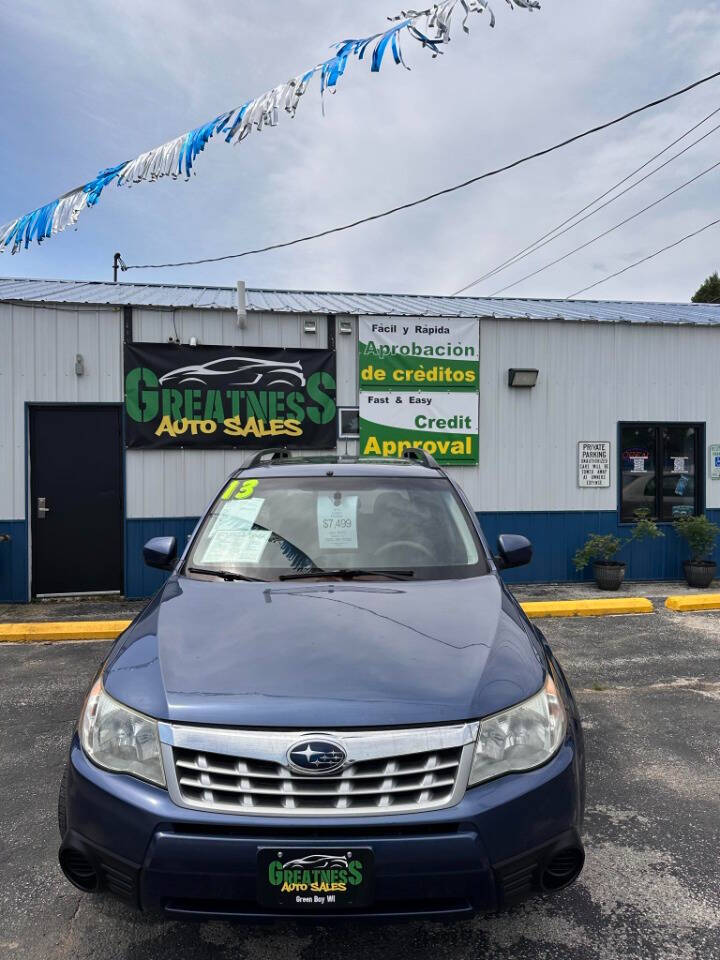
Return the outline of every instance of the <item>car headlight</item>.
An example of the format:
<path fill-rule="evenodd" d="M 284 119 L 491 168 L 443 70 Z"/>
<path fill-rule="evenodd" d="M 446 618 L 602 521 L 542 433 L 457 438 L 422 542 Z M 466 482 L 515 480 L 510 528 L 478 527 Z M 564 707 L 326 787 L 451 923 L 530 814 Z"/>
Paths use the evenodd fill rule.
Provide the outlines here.
<path fill-rule="evenodd" d="M 566 713 L 552 678 L 549 673 L 544 688 L 527 701 L 481 721 L 474 757 L 469 778 L 469 786 L 512 772 L 526 771 L 541 765 L 551 758 L 561 745 L 566 731 Z"/>
<path fill-rule="evenodd" d="M 79 732 L 82 748 L 92 762 L 110 771 L 129 774 L 164 787 L 166 784 L 161 756 L 157 725 L 155 721 L 117 702 L 105 692 L 99 677 L 88 695 L 80 720 Z"/>

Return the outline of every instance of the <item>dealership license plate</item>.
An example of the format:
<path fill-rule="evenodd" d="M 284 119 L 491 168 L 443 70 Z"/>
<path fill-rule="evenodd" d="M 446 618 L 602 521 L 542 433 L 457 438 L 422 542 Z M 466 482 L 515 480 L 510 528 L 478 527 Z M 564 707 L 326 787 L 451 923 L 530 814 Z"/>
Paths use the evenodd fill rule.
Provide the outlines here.
<path fill-rule="evenodd" d="M 334 849 L 286 847 L 259 847 L 257 863 L 257 894 L 259 903 L 264 906 L 292 910 L 320 911 L 365 906 L 371 902 L 373 894 L 373 854 L 371 849 L 350 847 Z"/>

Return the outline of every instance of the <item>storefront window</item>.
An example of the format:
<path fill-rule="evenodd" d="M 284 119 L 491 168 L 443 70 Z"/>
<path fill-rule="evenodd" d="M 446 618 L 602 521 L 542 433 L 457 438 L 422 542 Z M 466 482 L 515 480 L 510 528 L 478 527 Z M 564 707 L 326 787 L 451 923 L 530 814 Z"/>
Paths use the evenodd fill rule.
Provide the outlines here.
<path fill-rule="evenodd" d="M 699 465 L 700 441 L 703 428 L 698 425 L 676 424 L 626 424 L 621 427 L 621 522 L 633 522 L 637 508 L 647 508 L 655 519 L 671 521 L 682 515 L 692 515 L 702 512 Z"/>

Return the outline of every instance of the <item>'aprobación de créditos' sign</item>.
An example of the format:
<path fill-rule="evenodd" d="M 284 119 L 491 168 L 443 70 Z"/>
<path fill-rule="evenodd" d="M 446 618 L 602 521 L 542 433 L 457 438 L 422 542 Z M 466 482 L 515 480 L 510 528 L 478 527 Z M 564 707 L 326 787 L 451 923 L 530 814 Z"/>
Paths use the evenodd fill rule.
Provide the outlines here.
<path fill-rule="evenodd" d="M 360 319 L 358 356 L 360 417 L 360 456 L 365 457 L 400 457 L 407 447 L 420 447 L 444 464 L 475 465 L 479 458 L 478 417 L 479 413 L 479 327 L 477 321 L 454 320 L 388 319 L 368 317 Z"/>

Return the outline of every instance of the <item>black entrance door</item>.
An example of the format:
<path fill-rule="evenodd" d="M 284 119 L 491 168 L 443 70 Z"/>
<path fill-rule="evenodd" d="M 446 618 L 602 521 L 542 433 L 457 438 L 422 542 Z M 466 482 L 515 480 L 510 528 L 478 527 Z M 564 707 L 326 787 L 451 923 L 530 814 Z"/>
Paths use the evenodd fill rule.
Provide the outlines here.
<path fill-rule="evenodd" d="M 32 590 L 34 595 L 122 591 L 123 520 L 121 407 L 112 405 L 71 405 L 31 406 L 29 422 L 32 555 Z"/>

